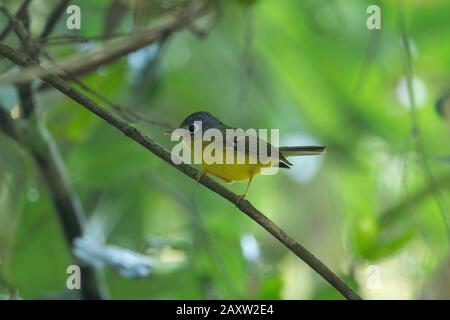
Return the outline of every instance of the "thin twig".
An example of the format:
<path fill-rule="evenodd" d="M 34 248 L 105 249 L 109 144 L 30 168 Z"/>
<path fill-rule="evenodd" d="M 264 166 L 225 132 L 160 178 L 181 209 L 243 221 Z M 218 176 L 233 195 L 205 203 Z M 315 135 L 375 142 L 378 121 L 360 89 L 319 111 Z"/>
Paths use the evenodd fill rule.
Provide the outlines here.
<path fill-rule="evenodd" d="M 412 208 L 419 203 L 435 193 L 436 192 L 441 189 L 448 188 L 450 187 L 450 174 L 434 179 L 433 183 L 428 183 L 420 189 L 416 191 L 406 198 L 394 206 L 387 210 L 381 215 L 380 220 L 382 225 L 392 224 L 408 212 L 408 210 Z"/>
<path fill-rule="evenodd" d="M 55 206 L 64 230 L 64 234 L 70 247 L 72 247 L 73 240 L 83 235 L 83 231 L 85 216 L 80 202 L 69 181 L 68 176 L 58 149 L 55 143 L 50 135 L 38 121 L 36 117 L 29 119 L 29 123 L 26 131 L 20 130 L 2 106 L 0 104 L 0 128 L 3 132 L 25 148 L 32 155 L 44 178 Z M 82 280 L 81 292 L 84 299 L 101 299 L 105 297 L 105 289 L 101 286 L 94 268 L 87 266 L 81 266 Z"/>
<path fill-rule="evenodd" d="M 97 69 L 101 65 L 107 64 L 128 54 L 158 41 L 165 37 L 168 33 L 172 33 L 191 23 L 194 20 L 210 12 L 210 8 L 206 5 L 199 4 L 195 2 L 181 13 L 169 19 L 165 19 L 151 29 L 138 31 L 129 36 L 110 43 L 92 51 L 73 55 L 67 60 L 59 63 L 74 75 L 79 76 L 90 72 Z M 15 82 L 28 81 L 36 76 L 36 69 L 29 67 L 13 75 L 5 75 L 1 77 L 0 83 L 10 83 Z M 59 68 L 52 66 L 48 66 L 49 72 L 55 74 L 64 74 Z"/>
<path fill-rule="evenodd" d="M 42 54 L 57 67 L 60 68 L 65 76 L 65 78 L 75 82 L 84 90 L 92 94 L 107 104 L 116 111 L 120 113 L 124 117 L 128 119 L 133 118 L 133 121 L 140 120 L 144 121 L 149 124 L 156 125 L 168 129 L 174 129 L 173 126 L 168 123 L 150 118 L 130 108 L 123 106 L 120 104 L 113 101 L 89 86 L 82 81 L 75 75 L 71 72 L 62 66 L 54 59 L 43 49 L 41 49 Z"/>
<path fill-rule="evenodd" d="M 236 293 L 237 289 L 227 268 L 224 260 L 215 244 L 212 240 L 210 235 L 205 227 L 203 219 L 192 200 L 164 179 L 156 178 L 154 174 L 146 174 L 144 177 L 146 183 L 163 191 L 184 207 L 192 226 L 196 243 L 195 247 L 203 247 L 210 257 L 214 266 L 224 279 L 224 285 L 227 294 Z"/>
<path fill-rule="evenodd" d="M 77 43 L 84 43 L 94 41 L 104 41 L 111 40 L 117 38 L 121 38 L 133 35 L 136 32 L 131 32 L 129 33 L 117 33 L 108 35 L 104 35 L 92 36 L 88 37 L 76 35 L 61 35 L 39 39 L 39 43 L 47 45 L 59 45 Z"/>
<path fill-rule="evenodd" d="M 72 186 L 58 148 L 51 135 L 40 122 L 38 114 L 34 113 L 35 107 L 34 94 L 30 81 L 17 84 L 19 96 L 26 120 L 23 130 L 19 130 L 15 124 L 5 112 L 0 112 L 0 124 L 5 132 L 29 151 L 40 169 L 51 196 L 64 230 L 64 235 L 71 248 L 75 239 L 82 236 L 85 223 L 85 215 L 79 199 Z M 38 61 L 39 50 L 34 41 L 30 36 L 26 27 L 22 22 L 8 11 L 1 3 L 0 9 L 8 18 L 12 27 L 16 33 L 31 61 Z M 88 266 L 82 266 L 81 291 L 83 299 L 101 299 L 105 297 L 105 291 L 100 282 L 95 268 Z"/>
<path fill-rule="evenodd" d="M 29 35 L 25 25 L 24 25 L 22 21 L 11 13 L 9 11 L 1 2 L 0 4 L 0 9 L 9 20 L 9 24 L 14 30 L 19 38 L 19 39 L 24 47 L 25 51 L 29 54 L 31 58 L 35 59 L 40 49 L 37 48 Z"/>
<path fill-rule="evenodd" d="M 9 24 L 13 28 L 21 43 L 24 49 L 28 56 L 34 60 L 39 61 L 38 59 L 39 49 L 31 38 L 27 29 L 28 25 L 29 24 L 25 24 L 25 21 L 21 21 L 18 15 L 14 16 L 8 11 L 4 5 L 0 4 L 0 9 L 9 20 Z M 31 82 L 25 82 L 16 84 L 16 88 L 18 92 L 24 117 L 29 118 L 34 111 L 34 96 L 33 91 L 31 86 Z M 25 13 L 27 9 L 25 7 L 24 11 Z"/>
<path fill-rule="evenodd" d="M 24 0 L 17 11 L 15 15 L 16 18 L 19 18 L 23 16 L 32 0 Z M 0 32 L 0 41 L 2 41 L 9 33 L 12 29 L 12 24 L 9 22 L 5 28 Z"/>
<path fill-rule="evenodd" d="M 66 78 L 70 79 L 75 82 L 86 91 L 94 95 L 109 105 L 123 116 L 128 118 L 131 116 L 136 121 L 137 119 L 142 120 L 149 124 L 157 125 L 169 129 L 174 129 L 170 124 L 152 119 L 138 112 L 114 102 L 108 98 L 93 89 L 84 83 L 71 72 L 61 65 L 47 53 L 45 49 L 39 48 L 39 44 L 31 38 L 26 28 L 20 20 L 14 16 L 0 3 L 0 9 L 8 18 L 11 24 L 16 32 L 26 51 L 32 59 L 36 60 L 39 52 L 43 54 L 53 65 L 59 69 L 58 73 L 62 72 Z M 27 118 L 33 113 L 33 96 L 30 82 L 19 82 L 17 86 L 21 100 L 25 118 Z M 161 38 L 161 42 L 163 43 L 167 40 L 167 36 Z M 51 30 L 47 30 L 49 33 Z M 51 18 L 55 19 L 56 17 Z"/>
<path fill-rule="evenodd" d="M 435 185 L 436 183 L 430 167 L 423 143 L 419 125 L 415 101 L 413 82 L 413 74 L 414 76 L 410 43 L 407 36 L 405 23 L 403 13 L 404 12 L 400 11 L 399 19 L 402 43 L 405 56 L 405 74 L 407 86 L 408 97 L 410 105 L 412 126 L 412 137 L 415 143 L 417 152 L 420 157 L 422 167 L 424 171 L 425 177 L 430 185 Z M 433 196 L 438 207 L 445 227 L 446 233 L 449 242 L 450 244 L 450 218 L 442 196 L 439 189 L 431 188 Z"/>
<path fill-rule="evenodd" d="M 36 68 L 38 76 L 41 79 L 104 120 L 122 132 L 128 137 L 141 145 L 148 150 L 173 167 L 195 180 L 199 171 L 189 165 L 183 163 L 178 165 L 172 162 L 171 153 L 144 134 L 134 126 L 129 123 L 111 111 L 99 105 L 94 101 L 85 95 L 79 92 L 58 76 L 51 73 L 34 62 L 8 46 L 0 44 L 0 54 L 15 64 L 25 67 L 28 66 Z M 361 299 L 361 297 L 324 264 L 305 248 L 288 235 L 287 233 L 247 201 L 238 201 L 239 197 L 234 193 L 224 187 L 209 177 L 204 176 L 198 181 L 203 185 L 217 194 L 234 204 L 244 213 L 256 222 L 277 239 L 307 264 L 348 299 Z"/>
<path fill-rule="evenodd" d="M 52 11 L 48 17 L 45 25 L 41 33 L 38 38 L 39 40 L 45 38 L 51 33 L 63 12 L 64 12 L 69 2 L 69 0 L 60 0 L 58 4 L 54 7 Z"/>

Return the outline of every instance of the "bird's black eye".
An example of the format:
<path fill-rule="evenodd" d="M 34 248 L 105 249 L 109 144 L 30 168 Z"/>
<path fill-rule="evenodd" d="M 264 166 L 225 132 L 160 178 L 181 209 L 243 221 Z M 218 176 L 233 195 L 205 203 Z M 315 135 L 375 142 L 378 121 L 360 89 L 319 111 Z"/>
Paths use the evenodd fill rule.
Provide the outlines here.
<path fill-rule="evenodd" d="M 198 129 L 198 125 L 194 123 L 195 124 L 191 124 L 188 128 L 188 129 L 190 133 L 195 133 Z"/>

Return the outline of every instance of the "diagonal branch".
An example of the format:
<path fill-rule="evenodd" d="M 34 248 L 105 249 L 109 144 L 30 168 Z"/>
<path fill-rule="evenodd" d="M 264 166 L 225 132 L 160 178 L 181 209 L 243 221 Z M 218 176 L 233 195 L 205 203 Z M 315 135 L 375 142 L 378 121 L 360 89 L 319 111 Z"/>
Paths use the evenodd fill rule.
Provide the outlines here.
<path fill-rule="evenodd" d="M 0 54 L 15 64 L 25 67 L 36 67 L 38 77 L 48 84 L 52 86 L 84 107 L 94 113 L 119 130 L 131 139 L 138 143 L 167 163 L 191 178 L 195 179 L 198 172 L 196 169 L 186 164 L 177 165 L 172 162 L 170 152 L 142 133 L 137 128 L 121 118 L 114 113 L 102 107 L 88 97 L 76 90 L 60 77 L 49 72 L 28 58 L 6 45 L 0 44 Z M 305 248 L 293 239 L 282 229 L 247 201 L 241 201 L 237 206 L 240 210 L 256 222 L 288 248 L 341 293 L 347 299 L 360 299 L 362 298 L 324 264 Z M 201 177 L 200 183 L 217 194 L 234 204 L 237 204 L 238 196 L 209 177 Z"/>
<path fill-rule="evenodd" d="M 71 184 L 59 150 L 52 137 L 40 121 L 39 114 L 33 112 L 35 109 L 34 93 L 30 82 L 16 84 L 25 119 L 22 130 L 19 129 L 6 112 L 0 112 L 0 123 L 4 131 L 29 151 L 40 170 L 47 186 L 62 225 L 67 242 L 72 249 L 75 238 L 82 237 L 85 223 L 85 215 L 80 201 Z M 30 59 L 38 61 L 39 49 L 31 38 L 25 24 L 9 12 L 5 6 L 0 3 L 0 9 L 8 18 L 12 27 L 20 40 L 24 49 Z M 105 297 L 105 290 L 100 282 L 95 268 L 88 266 L 81 266 L 82 276 L 81 280 L 82 284 L 81 294 L 84 299 L 101 299 Z"/>
<path fill-rule="evenodd" d="M 60 0 L 58 4 L 54 7 L 50 14 L 42 31 L 39 36 L 39 39 L 43 39 L 45 38 L 51 33 L 59 19 L 69 3 L 69 0 Z"/>
<path fill-rule="evenodd" d="M 399 10 L 399 24 L 405 60 L 405 73 L 408 97 L 410 106 L 412 126 L 411 130 L 413 142 L 414 142 L 416 151 L 420 157 L 421 165 L 423 169 L 424 176 L 430 185 L 434 185 L 436 184 L 434 176 L 431 170 L 428 158 L 426 154 L 425 146 L 422 138 L 422 134 L 419 127 L 419 121 L 416 108 L 415 96 L 413 83 L 414 79 L 414 74 L 410 44 L 407 34 L 406 26 L 404 18 L 403 11 Z M 435 188 L 430 188 L 434 199 L 439 209 L 445 228 L 448 240 L 450 243 L 450 219 L 448 209 L 445 204 L 440 190 Z"/>
<path fill-rule="evenodd" d="M 134 122 L 132 121 L 142 120 L 150 124 L 155 125 L 169 129 L 174 129 L 169 123 L 162 121 L 153 119 L 130 108 L 123 106 L 118 103 L 113 101 L 107 97 L 93 89 L 82 81 L 69 71 L 63 67 L 59 65 L 57 61 L 50 56 L 45 50 L 41 50 L 42 54 L 50 61 L 56 66 L 60 68 L 64 73 L 66 79 L 74 82 L 80 86 L 84 91 L 92 94 L 107 104 L 117 112 L 125 119 Z"/>
<path fill-rule="evenodd" d="M 74 240 L 83 236 L 86 216 L 80 201 L 70 182 L 63 160 L 56 144 L 49 132 L 39 122 L 36 115 L 30 120 L 32 129 L 31 137 L 26 139 L 25 145 L 32 155 L 35 161 L 39 167 L 58 213 L 59 219 L 62 225 L 67 242 L 72 250 Z M 106 294 L 106 289 L 103 285 L 95 268 L 88 266 L 81 266 L 82 277 L 81 278 L 81 294 L 84 299 L 91 300 L 96 300 L 105 298 Z"/>
<path fill-rule="evenodd" d="M 28 120 L 28 125 L 25 130 L 20 130 L 16 124 L 0 104 L 0 130 L 27 149 L 32 156 L 40 170 L 48 188 L 54 204 L 57 210 L 68 244 L 72 247 L 73 241 L 77 238 L 83 236 L 83 232 L 85 216 L 80 202 L 69 181 L 61 156 L 57 147 L 51 136 L 39 122 L 35 115 Z M 84 299 L 102 299 L 105 295 L 105 290 L 102 286 L 95 269 L 88 266 L 82 266 L 82 279 L 81 293 Z"/>
<path fill-rule="evenodd" d="M 24 0 L 21 4 L 17 11 L 15 15 L 16 18 L 20 18 L 27 14 L 26 13 L 28 7 L 32 0 Z M 12 27 L 13 27 L 11 22 L 10 21 L 0 33 L 0 41 L 4 39 L 9 33 L 12 29 Z"/>
<path fill-rule="evenodd" d="M 204 249 L 209 255 L 214 266 L 224 279 L 224 283 L 225 293 L 228 295 L 232 293 L 234 294 L 238 292 L 236 287 L 219 251 L 208 232 L 200 214 L 192 201 L 174 186 L 163 179 L 156 179 L 153 174 L 144 175 L 145 182 L 150 185 L 159 189 L 167 194 L 184 207 L 193 229 L 196 243 L 195 248 L 199 247 L 203 247 Z"/>
<path fill-rule="evenodd" d="M 136 31 L 117 40 L 107 44 L 97 49 L 72 55 L 67 60 L 59 62 L 57 67 L 50 65 L 46 67 L 51 73 L 59 75 L 66 79 L 67 70 L 71 75 L 78 76 L 86 74 L 96 69 L 100 66 L 110 63 L 130 53 L 145 47 L 160 40 L 190 24 L 196 19 L 206 15 L 212 11 L 209 6 L 194 3 L 177 15 L 172 14 L 171 16 L 161 21 L 152 28 Z M 36 68 L 27 68 L 11 77 L 7 75 L 2 76 L 0 83 L 5 83 L 29 81 L 35 77 L 38 72 Z M 45 86 L 38 89 L 43 90 Z"/>

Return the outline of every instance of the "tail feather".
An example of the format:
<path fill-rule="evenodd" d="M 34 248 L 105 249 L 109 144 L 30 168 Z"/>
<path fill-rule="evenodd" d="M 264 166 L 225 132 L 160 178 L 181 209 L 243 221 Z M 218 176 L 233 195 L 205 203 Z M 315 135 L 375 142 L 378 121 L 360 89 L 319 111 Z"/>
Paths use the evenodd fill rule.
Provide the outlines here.
<path fill-rule="evenodd" d="M 325 147 L 323 146 L 295 146 L 291 147 L 281 147 L 279 148 L 280 154 L 284 157 L 296 156 L 313 155 L 317 155 L 321 154 L 325 152 Z"/>

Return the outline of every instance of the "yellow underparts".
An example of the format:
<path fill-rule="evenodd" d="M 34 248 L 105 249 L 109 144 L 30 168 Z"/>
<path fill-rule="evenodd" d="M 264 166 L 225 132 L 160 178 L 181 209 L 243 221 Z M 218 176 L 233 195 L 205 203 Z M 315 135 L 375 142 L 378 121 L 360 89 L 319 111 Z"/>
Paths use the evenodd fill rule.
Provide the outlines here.
<path fill-rule="evenodd" d="M 236 154 L 232 163 L 226 163 L 226 151 L 227 150 L 223 149 L 222 154 L 223 163 L 210 163 L 213 161 L 208 161 L 203 154 L 197 155 L 201 161 L 201 165 L 203 169 L 206 173 L 211 174 L 223 180 L 228 183 L 235 181 L 249 180 L 251 178 L 260 173 L 262 168 L 266 168 L 270 166 L 269 164 L 263 164 L 258 161 L 258 159 L 255 159 L 256 156 L 247 154 L 241 155 L 245 160 L 240 159 L 242 163 L 238 163 L 238 155 Z M 203 150 L 210 142 L 203 142 Z M 211 156 L 216 156 L 213 152 Z"/>

